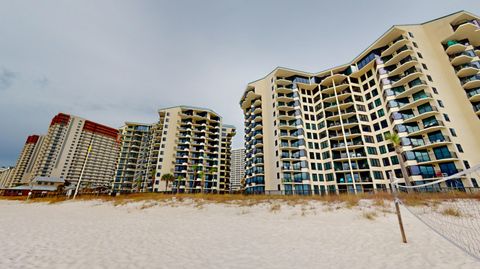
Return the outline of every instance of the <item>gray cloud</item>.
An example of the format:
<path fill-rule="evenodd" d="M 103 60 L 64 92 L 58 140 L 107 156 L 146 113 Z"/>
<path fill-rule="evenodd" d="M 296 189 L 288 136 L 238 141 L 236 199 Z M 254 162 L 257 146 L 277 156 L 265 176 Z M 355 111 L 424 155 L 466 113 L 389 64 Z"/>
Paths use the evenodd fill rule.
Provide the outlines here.
<path fill-rule="evenodd" d="M 23 1 L 0 1 L 0 65 L 8 68 L 0 71 L 0 124 L 5 127 L 0 134 L 0 166 L 14 164 L 27 135 L 34 133 L 45 133 L 51 118 L 58 112 L 70 113 L 115 127 L 121 126 L 124 121 L 155 122 L 158 108 L 180 104 L 209 107 L 223 116 L 225 122 L 237 126 L 238 131 L 234 143 L 235 148 L 243 145 L 243 116 L 238 102 L 247 83 L 262 77 L 278 65 L 314 72 L 345 63 L 358 54 L 393 24 L 419 23 L 463 9 L 480 14 L 480 7 L 476 1 L 403 0 L 402 5 L 416 7 L 398 15 L 398 3 L 379 0 L 357 1 L 326 1 L 300 0 L 295 2 L 283 0 L 241 1 L 207 0 L 203 1 L 129 0 L 40 1 L 27 0 Z"/>
<path fill-rule="evenodd" d="M 35 80 L 34 79 L 34 83 L 40 87 L 40 88 L 44 88 L 50 85 L 50 80 L 46 77 L 44 76 L 42 77 Z"/>
<path fill-rule="evenodd" d="M 9 69 L 3 68 L 1 69 L 0 70 L 0 91 L 2 90 L 6 90 L 11 87 L 17 77 L 17 74 Z"/>

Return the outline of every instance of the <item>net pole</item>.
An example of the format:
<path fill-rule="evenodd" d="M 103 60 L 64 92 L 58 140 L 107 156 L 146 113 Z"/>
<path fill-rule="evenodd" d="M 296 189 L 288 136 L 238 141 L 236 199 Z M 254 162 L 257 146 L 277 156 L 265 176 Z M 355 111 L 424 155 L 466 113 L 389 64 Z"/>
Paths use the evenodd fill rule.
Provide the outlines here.
<path fill-rule="evenodd" d="M 391 192 L 394 199 L 394 201 L 396 212 L 397 217 L 399 225 L 400 231 L 402 237 L 402 241 L 403 243 L 407 243 L 407 240 L 403 224 L 403 222 L 399 205 L 400 201 L 399 201 L 397 189 L 395 183 L 394 183 L 392 174 L 390 171 L 390 181 L 392 192 Z"/>

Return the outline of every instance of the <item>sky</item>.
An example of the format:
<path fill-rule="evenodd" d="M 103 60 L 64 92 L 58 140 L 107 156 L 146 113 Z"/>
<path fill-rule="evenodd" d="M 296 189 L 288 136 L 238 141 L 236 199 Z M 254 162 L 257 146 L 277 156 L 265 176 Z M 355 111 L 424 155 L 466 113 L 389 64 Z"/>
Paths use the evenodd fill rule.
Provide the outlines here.
<path fill-rule="evenodd" d="M 159 108 L 178 105 L 191 105 L 211 108 L 222 116 L 225 123 L 236 125 L 238 131 L 233 144 L 234 148 L 243 146 L 243 115 L 239 105 L 239 100 L 247 84 L 266 75 L 278 66 L 313 72 L 321 71 L 350 61 L 394 24 L 420 23 L 461 10 L 480 14 L 480 2 L 471 0 L 441 1 L 437 0 L 425 1 L 413 0 L 391 1 L 241 1 L 192 1 L 99 0 L 57 1 L 46 0 L 14 1 L 0 0 L 0 166 L 14 165 L 28 134 L 46 134 L 52 116 L 60 112 L 76 115 L 103 124 L 118 128 L 126 121 L 153 123 L 157 120 Z"/>

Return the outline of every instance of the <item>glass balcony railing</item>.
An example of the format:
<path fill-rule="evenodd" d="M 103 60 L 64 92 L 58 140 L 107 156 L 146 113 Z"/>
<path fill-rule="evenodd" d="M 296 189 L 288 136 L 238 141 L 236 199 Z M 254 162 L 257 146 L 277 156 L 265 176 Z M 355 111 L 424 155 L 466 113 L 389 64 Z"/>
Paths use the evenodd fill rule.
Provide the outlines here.
<path fill-rule="evenodd" d="M 449 56 L 450 60 L 456 59 L 455 58 L 464 55 L 462 56 L 474 57 L 476 56 L 475 52 L 472 50 L 467 50 L 465 51 L 453 54 Z"/>
<path fill-rule="evenodd" d="M 480 80 L 480 74 L 476 74 L 476 75 L 471 76 L 460 79 L 462 85 L 464 85 L 468 83 L 469 82 L 477 80 Z"/>
<path fill-rule="evenodd" d="M 454 67 L 455 71 L 457 71 L 457 72 L 465 68 L 470 68 L 468 67 L 473 68 L 480 69 L 480 62 L 478 61 L 474 61 L 476 62 L 471 62 L 464 64 L 459 65 Z"/>
<path fill-rule="evenodd" d="M 472 97 L 476 95 L 479 95 L 480 93 L 480 88 L 474 88 L 476 89 L 469 90 L 467 93 L 468 98 Z"/>

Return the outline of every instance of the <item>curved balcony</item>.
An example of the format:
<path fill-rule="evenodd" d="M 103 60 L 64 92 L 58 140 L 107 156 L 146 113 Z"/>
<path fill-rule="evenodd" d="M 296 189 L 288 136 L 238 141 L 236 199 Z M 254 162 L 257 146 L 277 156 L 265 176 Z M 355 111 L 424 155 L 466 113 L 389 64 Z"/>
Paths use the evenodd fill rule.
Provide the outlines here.
<path fill-rule="evenodd" d="M 412 116 L 408 116 L 406 118 L 404 114 L 403 116 L 403 123 L 410 123 L 419 121 L 429 117 L 433 115 L 439 114 L 438 108 L 435 106 L 431 106 L 430 108 L 426 110 L 421 113 L 417 113 Z"/>
<path fill-rule="evenodd" d="M 338 85 L 342 83 L 347 77 L 346 75 L 337 73 L 338 74 L 333 74 L 327 77 L 321 81 L 320 85 L 323 86 L 330 87 L 334 85 L 332 84 Z"/>
<path fill-rule="evenodd" d="M 401 47 L 409 42 L 405 37 L 401 36 L 400 37 L 393 41 L 389 47 L 385 50 L 382 52 L 380 56 L 383 57 L 389 55 L 393 53 Z"/>
<path fill-rule="evenodd" d="M 322 87 L 321 89 L 321 93 L 324 94 L 331 94 L 335 92 L 336 91 L 337 93 L 343 91 L 349 87 L 349 85 L 348 81 L 343 81 L 341 83 L 326 87 Z"/>
<path fill-rule="evenodd" d="M 393 76 L 401 74 L 410 68 L 418 64 L 418 60 L 416 57 L 409 55 L 400 61 L 398 65 L 393 69 L 389 68 L 392 70 L 388 72 L 388 77 Z"/>
<path fill-rule="evenodd" d="M 471 62 L 476 55 L 475 54 L 472 50 L 469 50 L 465 51 L 452 55 L 449 57 L 451 64 L 455 66 Z"/>
<path fill-rule="evenodd" d="M 480 101 L 480 88 L 474 88 L 476 89 L 471 89 L 473 90 L 468 91 L 467 96 L 471 102 L 476 102 Z"/>
<path fill-rule="evenodd" d="M 454 67 L 455 70 L 458 77 L 462 77 L 471 76 L 477 74 L 480 70 L 480 62 L 478 61 L 474 61 L 476 62 L 471 62 L 457 66 Z"/>
<path fill-rule="evenodd" d="M 279 85 L 281 86 L 277 86 L 276 91 L 277 93 L 281 93 L 288 94 L 293 92 L 294 86 L 292 85 Z"/>
<path fill-rule="evenodd" d="M 289 102 L 293 101 L 295 96 L 293 92 L 288 94 L 282 93 L 278 93 L 277 98 L 278 101 L 285 102 Z"/>
<path fill-rule="evenodd" d="M 409 98 L 410 103 L 401 104 L 399 107 L 399 111 L 410 109 L 429 102 L 433 100 L 433 98 L 431 94 L 429 93 L 425 93 L 425 94 L 414 99 L 415 98 Z"/>
<path fill-rule="evenodd" d="M 396 64 L 401 61 L 400 60 L 413 53 L 414 52 L 412 47 L 406 45 L 402 47 L 390 58 L 391 57 L 385 57 L 388 59 L 384 59 L 384 63 L 385 67 L 395 64 Z"/>
<path fill-rule="evenodd" d="M 406 97 L 421 91 L 422 90 L 426 89 L 428 86 L 428 85 L 425 81 L 420 79 L 416 79 L 408 83 L 408 87 L 405 87 L 403 92 L 401 92 L 395 95 L 395 99 L 398 99 Z"/>
<path fill-rule="evenodd" d="M 417 128 L 413 128 L 413 129 L 407 131 L 409 137 L 416 136 L 439 130 L 446 128 L 441 120 L 437 120 L 437 121 L 428 125 L 423 125 L 423 123 L 419 123 Z"/>
<path fill-rule="evenodd" d="M 476 32 L 478 33 L 479 31 L 479 21 L 474 19 L 469 19 L 471 20 L 465 20 L 456 24 L 452 25 L 454 32 L 454 33 L 450 38 L 450 39 L 459 40 L 466 38 L 466 37 L 470 36 Z"/>
<path fill-rule="evenodd" d="M 420 69 L 416 68 L 415 68 L 411 70 L 407 70 L 404 75 L 399 75 L 399 79 L 395 81 L 392 81 L 392 87 L 395 87 L 403 85 L 415 79 L 420 77 L 422 75 L 422 71 Z"/>
<path fill-rule="evenodd" d="M 348 108 L 354 105 L 354 104 L 352 99 L 348 100 L 346 100 L 336 103 L 337 102 L 331 103 L 330 103 L 325 104 L 324 109 L 326 111 L 336 111 L 339 109 L 343 111 L 344 111 Z M 328 106 L 326 105 L 328 104 Z"/>
<path fill-rule="evenodd" d="M 295 106 L 296 106 L 295 102 L 286 103 L 284 102 L 278 102 L 277 109 L 280 111 L 288 111 L 286 112 L 290 111 L 295 110 Z"/>
<path fill-rule="evenodd" d="M 457 161 L 458 159 L 458 157 L 456 153 L 454 152 L 448 152 L 450 153 L 446 156 L 442 156 L 441 158 L 438 158 L 431 152 L 428 153 L 430 160 L 417 160 L 418 165 L 424 165 L 440 163 Z"/>
<path fill-rule="evenodd" d="M 355 109 L 348 109 L 346 110 L 340 111 L 340 113 L 336 112 L 330 114 L 332 115 L 326 115 L 326 120 L 336 121 L 337 120 L 341 118 L 347 118 L 352 116 L 356 114 Z"/>
<path fill-rule="evenodd" d="M 446 46 L 447 46 L 446 50 L 445 50 L 448 55 L 457 54 L 463 52 L 467 47 L 467 45 L 465 44 L 460 43 L 455 40 L 448 40 Z"/>
<path fill-rule="evenodd" d="M 480 87 L 480 74 L 477 74 L 472 76 L 463 78 L 460 80 L 462 85 L 464 89 L 472 89 Z"/>
<path fill-rule="evenodd" d="M 427 140 L 426 142 L 419 144 L 412 145 L 412 149 L 416 150 L 420 150 L 429 149 L 435 147 L 448 145 L 453 143 L 451 141 L 449 137 L 444 137 L 441 139 L 433 141 Z"/>
<path fill-rule="evenodd" d="M 277 77 L 276 80 L 277 87 L 278 86 L 282 86 L 291 85 L 292 83 L 293 82 L 285 78 L 281 77 Z"/>

